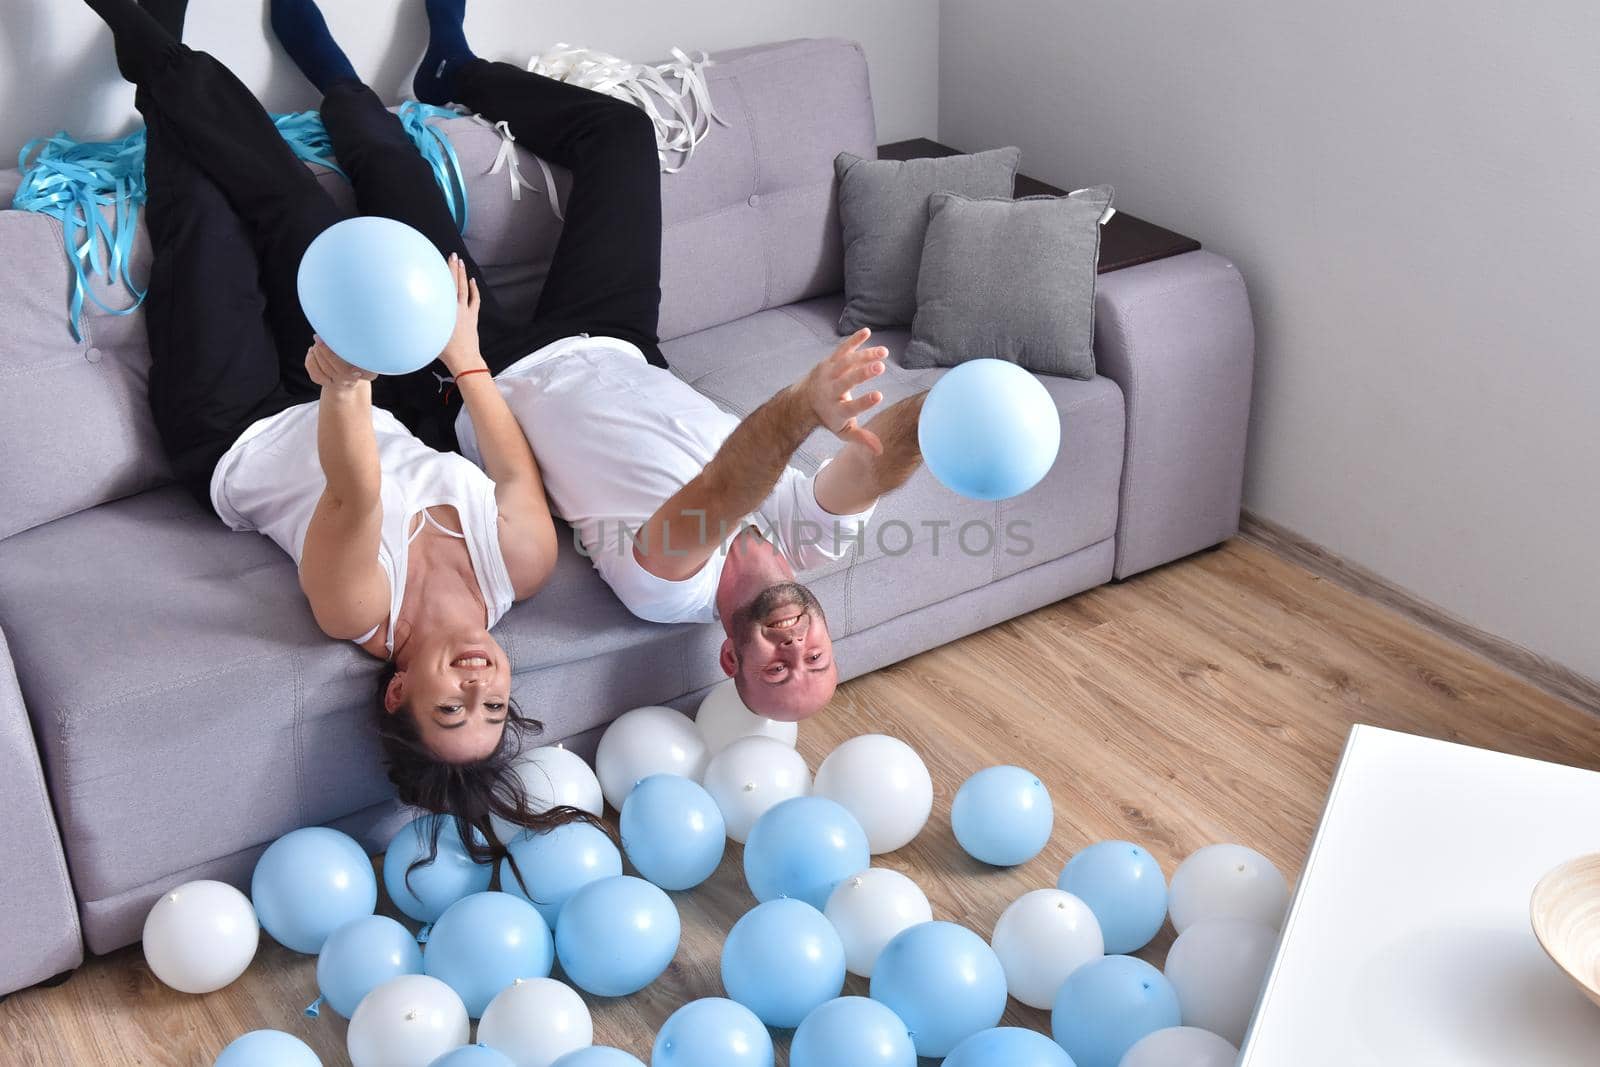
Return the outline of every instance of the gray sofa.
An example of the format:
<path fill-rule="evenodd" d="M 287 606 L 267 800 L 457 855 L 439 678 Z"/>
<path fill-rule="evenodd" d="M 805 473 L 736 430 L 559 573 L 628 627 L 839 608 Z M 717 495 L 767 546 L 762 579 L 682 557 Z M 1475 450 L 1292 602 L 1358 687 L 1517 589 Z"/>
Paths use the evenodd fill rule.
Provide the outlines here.
<path fill-rule="evenodd" d="M 86 313 L 84 341 L 73 341 L 64 318 L 69 277 L 55 220 L 7 210 L 0 217 L 0 629 L 0 994 L 137 940 L 147 908 L 167 886 L 201 876 L 245 884 L 256 857 L 273 838 L 304 824 L 335 824 L 379 852 L 403 818 L 380 767 L 371 723 L 376 662 L 317 633 L 287 557 L 263 537 L 231 533 L 172 484 L 145 406 L 148 358 L 141 317 Z M 1216 544 L 1236 532 L 1252 370 L 1252 325 L 1241 277 L 1222 257 L 1200 251 L 1104 275 L 1099 290 L 1094 380 L 1045 379 L 1063 415 L 1062 455 L 1043 484 L 1021 498 L 990 505 L 956 498 L 923 472 L 884 503 L 863 552 L 809 577 L 829 611 L 843 675 L 856 676 L 1073 594 Z M 708 71 L 715 104 L 725 118 L 683 173 L 664 178 L 663 347 L 675 373 L 731 411 L 745 413 L 832 348 L 843 283 L 832 162 L 839 150 L 875 155 L 873 109 L 863 54 L 847 41 L 803 40 L 727 53 Z M 496 631 L 514 659 L 516 697 L 547 725 L 547 738 L 587 746 L 618 712 L 651 702 L 688 706 L 719 677 L 716 627 L 654 625 L 632 618 L 568 543 L 548 588 L 509 613 Z M 499 143 L 493 131 L 463 118 L 446 124 L 471 184 L 469 243 L 491 280 L 517 299 L 533 300 L 558 225 L 540 191 L 511 198 L 505 173 L 487 174 Z M 953 533 L 972 520 L 1022 532 L 986 550 L 961 551 Z M 930 386 L 943 372 L 891 366 L 883 389 L 889 401 Z M 819 433 L 796 460 L 813 470 L 836 445 Z M 140 235 L 133 276 L 145 278 L 149 249 Z M 882 331 L 877 338 L 898 356 L 906 332 Z M 522 175 L 537 186 L 540 171 L 524 159 Z M 18 179 L 0 173 L 6 203 Z M 99 288 L 113 306 L 127 294 Z"/>

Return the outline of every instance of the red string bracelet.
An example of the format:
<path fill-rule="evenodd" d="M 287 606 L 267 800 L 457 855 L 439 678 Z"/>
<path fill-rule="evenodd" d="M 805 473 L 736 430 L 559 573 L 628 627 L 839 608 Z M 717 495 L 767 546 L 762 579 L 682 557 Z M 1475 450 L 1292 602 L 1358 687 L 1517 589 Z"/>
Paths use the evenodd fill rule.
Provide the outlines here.
<path fill-rule="evenodd" d="M 441 397 L 441 402 L 445 404 L 449 403 L 452 391 L 453 393 L 460 378 L 473 374 L 479 373 L 490 374 L 490 370 L 485 367 L 467 370 L 453 376 Z"/>

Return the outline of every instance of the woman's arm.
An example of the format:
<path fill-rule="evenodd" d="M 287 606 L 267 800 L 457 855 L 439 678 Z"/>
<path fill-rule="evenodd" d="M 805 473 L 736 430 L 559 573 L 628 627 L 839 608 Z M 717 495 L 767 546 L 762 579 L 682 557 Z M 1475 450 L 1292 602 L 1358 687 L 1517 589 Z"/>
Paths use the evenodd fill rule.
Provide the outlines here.
<path fill-rule="evenodd" d="M 494 484 L 502 524 L 501 549 L 518 600 L 531 595 L 543 585 L 555 563 L 557 548 L 556 534 L 536 459 L 523 431 L 487 369 L 480 351 L 477 324 L 480 300 L 476 280 L 469 280 L 463 263 L 453 254 L 449 262 L 457 284 L 458 310 L 456 329 L 440 358 L 453 376 L 473 425 L 484 470 Z"/>
<path fill-rule="evenodd" d="M 308 352 L 305 367 L 321 389 L 318 417 L 318 452 L 326 483 L 307 530 L 300 563 L 300 582 L 320 628 L 331 638 L 354 640 L 387 620 L 390 595 L 388 580 L 378 560 L 381 531 L 381 471 L 371 417 L 371 375 L 341 361 L 318 339 Z"/>

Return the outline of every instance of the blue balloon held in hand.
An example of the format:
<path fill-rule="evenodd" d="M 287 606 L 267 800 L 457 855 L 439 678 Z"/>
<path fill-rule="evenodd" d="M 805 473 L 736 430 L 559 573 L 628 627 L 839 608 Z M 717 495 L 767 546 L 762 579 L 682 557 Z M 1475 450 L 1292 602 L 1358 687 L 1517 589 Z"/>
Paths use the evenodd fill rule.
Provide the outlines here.
<path fill-rule="evenodd" d="M 841 881 L 871 866 L 868 840 L 859 823 L 842 805 L 817 795 L 788 798 L 765 812 L 753 825 L 744 848 L 743 865 L 750 892 L 761 902 L 787 897 L 804 901 L 821 912 L 833 890 Z"/>
<path fill-rule="evenodd" d="M 917 1067 L 917 1056 L 913 1041 L 904 1023 L 891 1009 L 877 1001 L 861 997 L 842 997 L 824 1003 L 805 1018 L 793 1036 L 790 1052 L 790 1067 Z"/>
<path fill-rule="evenodd" d="M 599 880 L 581 888 L 563 905 L 556 933 L 556 948 L 562 967 L 571 981 L 580 988 L 596 996 L 617 997 L 633 994 L 658 978 L 676 954 L 682 927 L 677 909 L 665 892 L 643 879 L 625 875 Z"/>
<path fill-rule="evenodd" d="M 844 982 L 846 965 L 843 945 L 831 922 L 818 910 L 800 900 L 781 898 L 758 905 L 735 922 L 726 939 L 721 958 L 722 984 L 730 997 L 751 1010 L 769 1027 L 788 1029 L 797 1027 L 814 1009 L 839 996 Z"/>
<path fill-rule="evenodd" d="M 374 373 L 399 376 L 420 369 L 438 357 L 454 331 L 457 309 L 456 285 L 448 265 L 433 244 L 417 230 L 393 219 L 364 215 L 335 223 L 315 238 L 302 256 L 297 275 L 297 292 L 307 320 L 328 347 L 344 361 Z"/>
<path fill-rule="evenodd" d="M 257 1030 L 241 1036 L 226 1047 L 214 1062 L 214 1067 L 322 1067 L 320 1059 L 307 1044 L 292 1035 L 276 1030 Z"/>
<path fill-rule="evenodd" d="M 973 775 L 960 788 L 952 804 L 951 819 L 953 831 L 962 848 L 976 859 L 994 866 L 1016 866 L 1034 858 L 1048 842 L 1053 826 L 1053 805 L 1048 792 L 1037 776 L 1018 766 L 1000 766 L 988 768 Z"/>
<path fill-rule="evenodd" d="M 770 1034 L 758 1018 L 746 1008 L 730 1000 L 719 998 L 704 998 L 687 1003 L 672 1014 L 658 1032 L 651 1058 L 651 1067 L 774 1067 L 775 1054 Z"/>
<path fill-rule="evenodd" d="M 448 1052 L 431 1062 L 427 1067 L 517 1067 L 516 1062 L 503 1052 L 481 1044 L 462 1046 Z"/>
<path fill-rule="evenodd" d="M 1035 1031 L 1017 1027 L 996 1027 L 973 1035 L 960 1043 L 943 1062 L 942 1067 L 1075 1067 L 1073 1061 L 1063 1049 L 1051 1039 Z"/>
<path fill-rule="evenodd" d="M 295 952 L 317 954 L 330 933 L 347 922 L 375 912 L 378 888 L 370 859 L 354 838 L 326 827 L 310 827 L 290 832 L 273 843 L 258 860 L 252 878 L 250 897 L 262 927 L 281 944 Z"/>
<path fill-rule="evenodd" d="M 509 844 L 510 857 L 500 862 L 500 883 L 503 890 L 529 900 L 554 930 L 564 903 L 582 887 L 605 878 L 623 874 L 621 854 L 608 835 L 591 823 L 571 822 L 541 833 L 522 833 Z"/>
<path fill-rule="evenodd" d="M 1115 840 L 1100 842 L 1083 849 L 1066 864 L 1058 880 L 1058 888 L 1075 895 L 1085 902 L 1100 923 L 1107 954 L 1128 954 L 1145 946 L 1156 936 L 1166 918 L 1168 898 L 1167 882 L 1159 865 L 1147 850 L 1131 842 Z"/>
<path fill-rule="evenodd" d="M 387 916 L 371 915 L 354 920 L 338 928 L 326 940 L 318 957 L 317 976 L 320 993 L 339 1016 L 348 1020 L 364 997 L 378 986 L 400 975 L 423 973 L 422 953 L 414 937 L 404 926 Z"/>
<path fill-rule="evenodd" d="M 918 1056 L 943 1057 L 968 1036 L 999 1024 L 1007 1000 L 1007 985 L 1003 967 L 990 945 L 975 933 L 953 923 L 933 921 L 910 927 L 889 941 L 876 962 L 870 982 L 871 997 L 892 1009 L 910 1030 Z"/>
<path fill-rule="evenodd" d="M 701 785 L 688 778 L 671 774 L 654 774 L 637 783 L 622 805 L 620 824 L 623 847 L 630 861 L 645 879 L 665 890 L 687 890 L 706 880 L 720 865 L 726 844 L 726 823 L 715 801 Z"/>
<path fill-rule="evenodd" d="M 1047 389 L 1032 373 L 1016 364 L 989 358 L 968 361 L 948 371 L 929 392 L 919 417 L 919 445 L 928 468 L 941 483 L 960 495 L 979 500 L 999 500 L 1016 496 L 1035 486 L 1049 471 L 1059 451 L 1061 432 L 1059 412 Z"/>
<path fill-rule="evenodd" d="M 390 898 L 405 915 L 421 923 L 434 923 L 452 903 L 470 894 L 487 890 L 491 882 L 492 866 L 473 862 L 465 847 L 454 819 L 435 814 L 419 816 L 400 830 L 391 841 L 384 855 L 383 879 Z M 438 831 L 436 851 L 431 862 L 424 862 L 412 869 L 414 862 L 427 860 L 435 826 Z"/>
<path fill-rule="evenodd" d="M 461 997 L 471 1018 L 479 1018 L 495 995 L 519 978 L 548 977 L 554 961 L 553 941 L 547 924 L 528 901 L 502 892 L 482 892 L 466 897 L 449 907 L 433 926 L 424 957 L 424 973 L 445 982 Z"/>
<path fill-rule="evenodd" d="M 1180 1025 L 1180 1007 L 1175 989 L 1160 971 L 1142 960 L 1124 955 L 1111 955 L 1084 965 L 1070 974 L 1057 995 L 1052 1014 L 1052 1030 L 1056 1041 L 1071 1056 L 1076 1067 L 1117 1067 L 1126 1052 L 1143 1037 L 1155 1031 Z"/>

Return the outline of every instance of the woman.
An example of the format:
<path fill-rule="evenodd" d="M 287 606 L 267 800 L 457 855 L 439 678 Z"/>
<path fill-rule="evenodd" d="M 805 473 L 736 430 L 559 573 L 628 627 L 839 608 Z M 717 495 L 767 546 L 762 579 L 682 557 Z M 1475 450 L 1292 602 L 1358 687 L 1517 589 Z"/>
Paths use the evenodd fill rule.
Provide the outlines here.
<path fill-rule="evenodd" d="M 152 358 L 150 398 L 160 437 L 183 484 L 233 528 L 259 530 L 296 558 L 302 587 L 321 629 L 389 662 L 382 685 L 381 731 L 389 774 L 404 802 L 456 816 L 463 840 L 480 861 L 499 856 L 490 815 L 539 830 L 577 816 L 569 809 L 535 813 L 511 764 L 537 723 L 519 716 L 511 700 L 509 659 L 488 630 L 512 604 L 541 587 L 555 562 L 556 539 L 537 465 L 525 438 L 493 383 L 477 344 L 480 293 L 463 260 L 460 238 L 430 174 L 396 120 L 354 76 L 329 89 L 322 113 L 337 155 L 352 179 L 362 211 L 405 220 L 450 254 L 458 292 L 457 328 L 441 356 L 478 437 L 489 439 L 482 471 L 458 455 L 433 450 L 373 399 L 379 389 L 398 411 L 439 406 L 429 372 L 377 383 L 313 339 L 296 296 L 297 265 L 309 241 L 342 216 L 245 87 L 217 61 L 180 44 L 183 0 L 89 0 L 114 33 L 119 70 L 137 87 L 136 105 L 147 121 L 147 220 L 154 256 L 146 313 Z"/>

